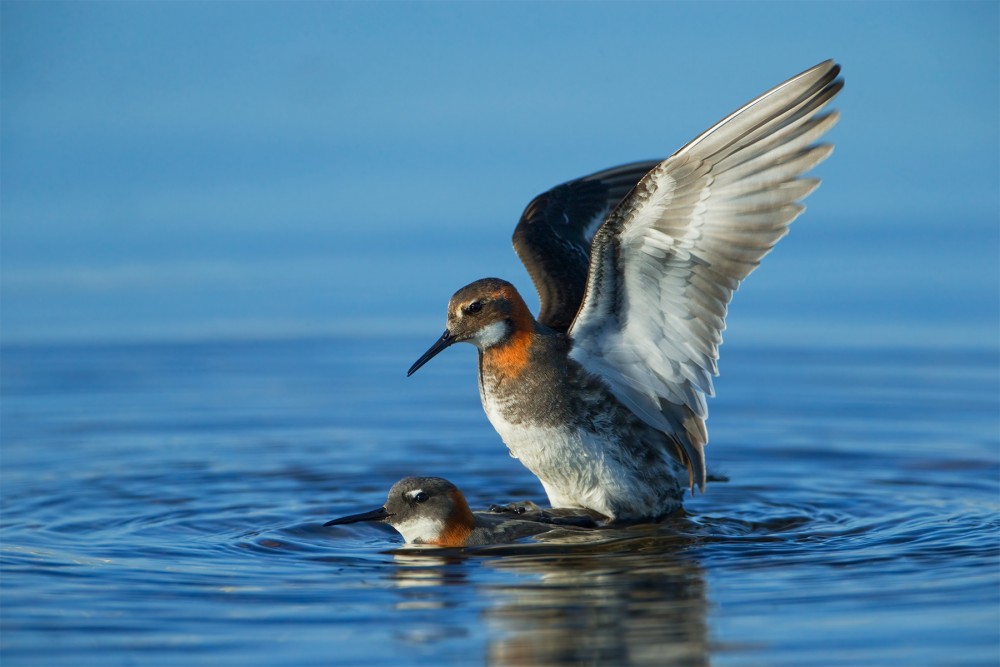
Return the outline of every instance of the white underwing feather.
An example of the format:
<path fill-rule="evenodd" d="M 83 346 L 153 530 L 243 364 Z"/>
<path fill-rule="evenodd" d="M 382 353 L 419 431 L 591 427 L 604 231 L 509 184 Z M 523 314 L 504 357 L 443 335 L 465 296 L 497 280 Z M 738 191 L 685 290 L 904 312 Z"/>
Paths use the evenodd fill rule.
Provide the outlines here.
<path fill-rule="evenodd" d="M 571 356 L 587 370 L 605 379 L 617 397 L 650 425 L 676 435 L 685 452 L 694 484 L 703 485 L 706 405 L 705 395 L 711 395 L 728 304 L 736 287 L 787 232 L 788 225 L 805 209 L 800 201 L 818 187 L 819 180 L 800 176 L 830 155 L 833 146 L 814 143 L 838 121 L 837 112 L 820 113 L 841 87 L 837 66 L 829 60 L 793 78 L 742 107 L 651 170 L 610 214 L 593 239 L 586 297 L 569 331 L 572 341 Z M 677 424 L 684 424 L 683 433 L 676 433 Z"/>

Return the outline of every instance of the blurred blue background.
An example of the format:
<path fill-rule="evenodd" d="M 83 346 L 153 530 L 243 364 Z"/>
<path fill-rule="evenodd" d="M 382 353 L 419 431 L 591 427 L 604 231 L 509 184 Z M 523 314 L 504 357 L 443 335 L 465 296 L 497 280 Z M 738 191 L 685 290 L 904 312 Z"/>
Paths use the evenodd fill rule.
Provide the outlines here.
<path fill-rule="evenodd" d="M 998 310 L 998 3 L 53 3 L 3 2 L 2 19 L 2 329 L 4 341 L 248 338 L 419 330 L 429 343 L 443 326 L 445 301 L 460 285 L 487 274 L 509 278 L 533 298 L 529 281 L 508 243 L 523 205 L 551 185 L 618 163 L 667 155 L 732 110 L 775 84 L 827 57 L 841 61 L 848 86 L 836 102 L 844 117 L 830 137 L 838 151 L 816 171 L 825 181 L 790 234 L 736 298 L 730 324 L 734 337 L 804 344 L 866 342 L 996 344 Z"/>

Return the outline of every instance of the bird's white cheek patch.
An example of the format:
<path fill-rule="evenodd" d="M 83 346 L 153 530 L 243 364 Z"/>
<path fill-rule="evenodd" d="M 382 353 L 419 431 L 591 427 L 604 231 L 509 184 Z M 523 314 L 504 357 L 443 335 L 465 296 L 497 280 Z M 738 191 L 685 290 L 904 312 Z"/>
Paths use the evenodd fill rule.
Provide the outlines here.
<path fill-rule="evenodd" d="M 418 541 L 426 543 L 435 540 L 440 534 L 444 528 L 444 524 L 441 520 L 419 517 L 404 522 L 393 524 L 393 526 L 404 538 L 405 542 L 412 543 Z"/>
<path fill-rule="evenodd" d="M 506 321 L 498 321 L 487 325 L 480 329 L 473 338 L 474 342 L 479 349 L 486 349 L 497 344 L 507 337 L 510 329 Z"/>

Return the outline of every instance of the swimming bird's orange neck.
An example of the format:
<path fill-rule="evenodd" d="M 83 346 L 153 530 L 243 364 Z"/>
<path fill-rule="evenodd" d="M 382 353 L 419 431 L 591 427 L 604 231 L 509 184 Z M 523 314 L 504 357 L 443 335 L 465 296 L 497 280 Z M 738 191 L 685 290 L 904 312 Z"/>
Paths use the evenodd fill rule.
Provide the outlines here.
<path fill-rule="evenodd" d="M 456 488 L 451 492 L 453 507 L 445 522 L 445 527 L 434 541 L 429 542 L 442 547 L 461 547 L 465 545 L 475 526 L 475 519 L 464 497 Z"/>

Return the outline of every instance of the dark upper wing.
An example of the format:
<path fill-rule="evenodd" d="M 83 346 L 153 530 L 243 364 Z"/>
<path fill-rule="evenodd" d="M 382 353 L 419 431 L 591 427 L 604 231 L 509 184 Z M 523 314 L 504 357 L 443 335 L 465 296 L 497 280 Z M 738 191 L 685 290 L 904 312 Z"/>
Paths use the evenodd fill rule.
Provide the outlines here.
<path fill-rule="evenodd" d="M 646 173 L 657 165 L 659 161 L 642 161 L 615 167 L 559 185 L 533 199 L 523 213 L 513 235 L 514 248 L 533 280 L 540 299 L 539 323 L 566 332 L 578 311 L 586 286 L 591 241 L 595 232 L 608 214 Z"/>
<path fill-rule="evenodd" d="M 830 154 L 832 146 L 813 143 L 836 123 L 837 113 L 819 113 L 842 87 L 838 66 L 827 60 L 767 92 L 718 123 L 648 173 L 611 214 L 594 237 L 586 297 L 569 332 L 572 339 L 571 356 L 587 370 L 604 378 L 617 397 L 648 423 L 674 435 L 690 469 L 692 485 L 704 484 L 703 446 L 707 443 L 705 394 L 711 394 L 726 313 L 734 290 L 776 243 L 803 208 L 800 201 L 818 185 L 818 180 L 800 177 Z"/>

